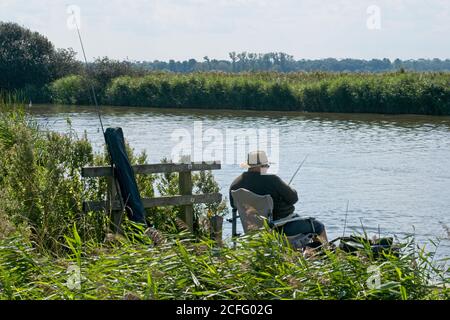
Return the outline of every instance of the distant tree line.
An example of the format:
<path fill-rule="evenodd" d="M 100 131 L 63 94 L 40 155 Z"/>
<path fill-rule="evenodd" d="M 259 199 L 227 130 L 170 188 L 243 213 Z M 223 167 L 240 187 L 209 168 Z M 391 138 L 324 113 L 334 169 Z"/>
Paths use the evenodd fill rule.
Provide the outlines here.
<path fill-rule="evenodd" d="M 169 60 L 168 62 L 156 60 L 152 62 L 146 61 L 138 61 L 133 63 L 133 65 L 143 70 L 176 72 L 181 73 L 208 71 L 239 72 L 262 71 L 289 72 L 299 72 L 303 71 L 308 72 L 320 71 L 331 72 L 384 72 L 397 71 L 403 69 L 409 71 L 450 71 L 450 59 L 430 59 L 404 60 L 396 59 L 392 61 L 386 58 L 366 60 L 358 59 L 339 59 L 332 58 L 313 60 L 295 60 L 293 56 L 282 52 L 268 53 L 250 53 L 244 52 L 240 53 L 232 52 L 229 55 L 229 60 L 223 60 L 211 59 L 205 55 L 202 62 L 194 59 L 182 61 Z"/>

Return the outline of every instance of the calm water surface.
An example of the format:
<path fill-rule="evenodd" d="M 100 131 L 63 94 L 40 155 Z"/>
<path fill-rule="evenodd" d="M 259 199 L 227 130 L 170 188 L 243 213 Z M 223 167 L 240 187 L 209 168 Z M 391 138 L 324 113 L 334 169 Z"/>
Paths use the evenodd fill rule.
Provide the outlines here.
<path fill-rule="evenodd" d="M 296 207 L 299 214 L 316 217 L 325 223 L 331 238 L 342 235 L 347 201 L 349 201 L 347 232 L 360 231 L 363 224 L 368 234 L 396 235 L 401 238 L 413 233 L 421 243 L 426 243 L 428 239 L 442 238 L 438 251 L 439 256 L 450 256 L 450 141 L 450 117 L 394 116 L 351 114 L 335 114 L 211 111 L 115 107 L 102 107 L 104 126 L 122 126 L 126 138 L 136 151 L 146 151 L 152 164 L 165 157 L 171 158 L 172 149 L 178 143 L 170 138 L 175 129 L 185 129 L 193 133 L 194 121 L 202 121 L 203 129 L 214 128 L 225 134 L 225 129 L 277 129 L 279 133 L 279 145 L 278 174 L 288 181 L 301 160 L 308 154 L 308 159 L 292 183 L 301 197 Z M 63 132 L 68 128 L 67 120 L 69 117 L 73 128 L 79 135 L 86 131 L 88 138 L 99 152 L 103 147 L 103 137 L 99 129 L 99 123 L 94 107 L 32 106 L 31 111 L 41 124 L 52 130 Z M 228 195 L 228 187 L 233 179 L 243 171 L 238 165 L 224 163 L 221 170 L 213 171 L 224 195 Z M 230 235 L 231 225 L 225 222 L 225 235 Z"/>

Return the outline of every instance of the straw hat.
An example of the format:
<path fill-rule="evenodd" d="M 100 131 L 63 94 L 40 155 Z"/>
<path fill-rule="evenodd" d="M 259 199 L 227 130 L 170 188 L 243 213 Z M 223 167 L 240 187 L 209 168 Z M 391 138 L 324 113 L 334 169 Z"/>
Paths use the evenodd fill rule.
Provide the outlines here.
<path fill-rule="evenodd" d="M 251 151 L 253 152 L 249 152 L 247 157 L 247 161 L 241 164 L 241 168 L 250 168 L 268 166 L 272 163 L 269 163 L 267 155 L 265 151 Z"/>

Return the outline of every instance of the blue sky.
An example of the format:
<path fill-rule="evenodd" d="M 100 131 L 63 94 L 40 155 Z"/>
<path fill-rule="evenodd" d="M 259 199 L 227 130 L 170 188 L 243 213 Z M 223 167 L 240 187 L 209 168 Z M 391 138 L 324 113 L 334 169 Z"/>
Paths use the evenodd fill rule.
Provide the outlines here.
<path fill-rule="evenodd" d="M 67 6 L 76 4 L 80 9 L 82 33 L 88 57 L 108 56 L 114 58 L 136 60 L 201 59 L 205 56 L 217 58 L 227 58 L 230 51 L 266 52 L 281 51 L 291 54 L 298 59 L 304 58 L 311 59 L 331 57 L 338 58 L 399 58 L 403 59 L 418 58 L 450 58 L 450 0 L 271 0 L 111 0 L 107 1 L 91 0 L 0 0 L 0 21 L 13 21 L 44 34 L 58 47 L 72 47 L 77 51 L 81 51 L 75 32 L 67 27 Z M 378 21 L 380 28 L 368 28 L 367 20 Z M 371 5 L 379 9 L 379 17 L 372 11 L 367 11 Z"/>

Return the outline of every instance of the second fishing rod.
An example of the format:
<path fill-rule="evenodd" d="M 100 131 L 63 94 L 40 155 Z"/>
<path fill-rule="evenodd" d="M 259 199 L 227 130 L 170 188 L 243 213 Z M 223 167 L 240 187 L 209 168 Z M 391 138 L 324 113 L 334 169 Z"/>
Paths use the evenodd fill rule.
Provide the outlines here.
<path fill-rule="evenodd" d="M 303 160 L 299 165 L 289 181 L 288 185 L 292 185 L 291 184 L 293 180 L 296 176 L 300 170 L 303 165 L 306 161 L 309 155 L 308 153 Z"/>

